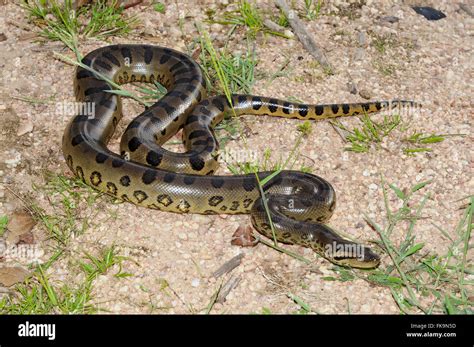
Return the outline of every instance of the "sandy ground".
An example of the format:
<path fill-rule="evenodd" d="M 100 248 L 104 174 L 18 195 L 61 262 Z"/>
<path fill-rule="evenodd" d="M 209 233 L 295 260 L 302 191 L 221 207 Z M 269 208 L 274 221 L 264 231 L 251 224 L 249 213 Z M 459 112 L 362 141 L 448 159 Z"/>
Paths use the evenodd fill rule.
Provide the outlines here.
<path fill-rule="evenodd" d="M 338 205 L 330 224 L 361 241 L 376 239 L 376 234 L 363 220 L 363 212 L 383 225 L 385 216 L 379 175 L 404 188 L 431 178 L 430 195 L 424 215 L 430 217 L 419 223 L 415 231 L 417 239 L 426 243 L 426 250 L 443 251 L 446 243 L 433 224 L 452 232 L 461 215 L 459 200 L 473 192 L 472 136 L 473 102 L 473 19 L 453 1 L 437 1 L 435 6 L 448 16 L 444 20 L 430 22 L 418 15 L 403 1 L 366 1 L 367 5 L 353 11 L 351 16 L 344 15 L 347 2 L 337 1 L 325 6 L 319 19 L 306 23 L 335 67 L 335 75 L 329 76 L 324 74 L 296 40 L 259 36 L 256 41 L 259 73 L 272 74 L 289 58 L 287 73 L 268 84 L 268 79 L 257 79 L 254 89 L 255 94 L 284 98 L 293 97 L 312 103 L 356 102 L 365 100 L 350 93 L 348 82 L 369 93 L 373 100 L 412 99 L 423 103 L 422 113 L 413 116 L 411 127 L 425 133 L 468 134 L 464 137 L 453 137 L 433 146 L 432 152 L 409 157 L 402 154 L 396 138 L 381 150 L 360 154 L 344 151 L 345 143 L 328 122 L 319 122 L 299 150 L 305 155 L 304 163 L 333 184 L 338 194 Z M 100 199 L 95 208 L 97 223 L 72 241 L 70 248 L 71 255 L 96 252 L 103 246 L 118 245 L 122 254 L 135 260 L 124 263 L 124 271 L 134 273 L 133 277 L 118 280 L 111 273 L 99 277 L 95 284 L 94 299 L 104 310 L 115 313 L 191 313 L 206 307 L 221 281 L 211 276 L 223 263 L 240 253 L 245 253 L 242 262 L 230 275 L 240 276 L 240 282 L 223 303 L 214 305 L 213 313 L 242 313 L 261 312 L 264 307 L 275 313 L 293 313 L 299 308 L 286 294 L 290 292 L 301 297 L 316 311 L 322 313 L 399 313 L 388 288 L 373 286 L 362 280 L 345 282 L 323 281 L 322 277 L 333 274 L 332 265 L 300 246 L 288 248 L 315 261 L 312 267 L 262 245 L 244 249 L 230 244 L 232 235 L 239 225 L 249 223 L 249 216 L 218 216 L 178 215 L 139 208 L 129 204 L 112 205 L 108 199 Z M 46 171 L 71 176 L 61 154 L 61 137 L 69 116 L 57 113 L 55 103 L 74 100 L 72 84 L 73 67 L 53 58 L 53 52 L 71 55 L 61 44 L 52 42 L 41 44 L 34 42 L 21 26 L 30 27 L 23 11 L 13 3 L 1 6 L 0 33 L 6 34 L 6 41 L 0 42 L 2 135 L 0 147 L 0 214 L 8 215 L 22 204 L 10 191 L 34 198 L 42 208 L 48 209 L 47 196 L 31 189 L 34 184 L 45 184 L 42 173 Z M 145 10 L 139 6 L 129 10 L 129 14 L 139 14 L 143 24 L 129 36 L 110 40 L 116 43 L 153 43 L 184 51 L 197 35 L 193 22 L 205 20 L 205 8 L 223 8 L 212 1 L 199 0 L 194 3 L 167 1 L 165 14 Z M 271 147 L 275 158 L 286 157 L 293 147 L 297 134 L 297 121 L 248 116 L 241 122 L 250 129 L 246 144 L 259 154 Z M 60 261 L 47 271 L 54 280 L 73 282 L 81 277 L 69 269 L 71 261 Z M 222 46 L 228 28 L 215 24 L 208 27 L 217 47 Z M 375 35 L 392 37 L 383 55 L 372 45 Z M 107 43 L 99 41 L 82 42 L 80 49 L 84 54 Z M 45 99 L 53 97 L 51 104 L 33 104 L 16 99 L 11 96 Z M 240 32 L 227 44 L 235 50 L 246 49 Z M 37 241 L 48 253 L 44 232 L 39 224 L 34 230 Z M 140 107 L 126 102 L 126 122 L 140 112 Z M 267 12 L 277 13 L 270 1 L 258 1 L 258 6 Z M 227 143 L 227 148 L 237 151 L 245 146 L 240 139 Z M 400 20 L 393 24 L 379 21 L 382 16 L 397 16 Z M 359 126 L 358 119 L 343 120 L 347 126 Z M 382 74 L 380 64 L 393 68 L 391 74 Z M 29 130 L 31 124 L 33 129 L 18 137 L 19 130 Z M 179 18 L 183 18 L 182 33 L 177 24 Z"/>

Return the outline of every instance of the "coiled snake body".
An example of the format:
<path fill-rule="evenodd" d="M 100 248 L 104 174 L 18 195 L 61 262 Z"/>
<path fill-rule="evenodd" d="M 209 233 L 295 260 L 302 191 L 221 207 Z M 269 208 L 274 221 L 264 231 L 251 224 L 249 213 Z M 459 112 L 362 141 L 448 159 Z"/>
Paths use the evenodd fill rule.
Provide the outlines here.
<path fill-rule="evenodd" d="M 217 169 L 217 145 L 212 128 L 232 109 L 225 95 L 206 98 L 205 83 L 199 65 L 186 55 L 163 47 L 144 45 L 113 45 L 94 50 L 83 59 L 83 63 L 102 75 L 118 83 L 158 81 L 167 88 L 168 93 L 130 123 L 121 140 L 121 156 L 108 150 L 107 144 L 122 116 L 120 96 L 107 92 L 114 87 L 89 70 L 79 67 L 76 72 L 75 93 L 78 101 L 93 103 L 95 107 L 95 117 L 79 113 L 70 122 L 63 135 L 63 153 L 69 167 L 77 176 L 92 187 L 126 201 L 153 209 L 182 213 L 225 214 L 250 213 L 256 230 L 273 239 L 273 235 L 267 215 L 269 211 L 277 240 L 282 242 L 299 244 L 311 248 L 332 262 L 342 265 L 366 268 L 378 266 L 379 257 L 368 248 L 342 238 L 323 223 L 332 215 L 336 199 L 334 189 L 327 181 L 315 175 L 294 171 L 282 171 L 263 185 L 267 205 L 265 209 L 256 175 L 220 176 L 210 175 Z M 300 119 L 320 119 L 378 111 L 387 106 L 388 102 L 375 102 L 359 104 L 317 105 L 296 104 L 275 99 L 248 95 L 232 95 L 232 104 L 236 114 L 261 114 Z M 183 128 L 183 139 L 186 149 L 186 153 L 174 153 L 160 147 L 181 128 Z M 259 172 L 259 181 L 269 176 L 272 172 Z"/>

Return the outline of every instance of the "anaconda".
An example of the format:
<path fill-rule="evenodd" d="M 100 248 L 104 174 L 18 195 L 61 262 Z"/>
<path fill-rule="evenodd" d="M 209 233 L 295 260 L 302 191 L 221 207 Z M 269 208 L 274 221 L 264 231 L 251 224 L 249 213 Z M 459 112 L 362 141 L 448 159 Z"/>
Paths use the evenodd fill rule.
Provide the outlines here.
<path fill-rule="evenodd" d="M 325 224 L 335 210 L 336 196 L 333 187 L 323 178 L 307 173 L 285 170 L 265 181 L 272 172 L 230 176 L 213 176 L 218 164 L 218 144 L 213 133 L 213 127 L 223 119 L 225 113 L 266 115 L 307 120 L 318 120 L 380 111 L 388 106 L 389 102 L 376 102 L 323 105 L 310 105 L 251 95 L 232 95 L 230 99 L 223 95 L 208 98 L 201 68 L 193 59 L 178 51 L 157 46 L 124 44 L 103 47 L 93 51 L 83 58 L 82 63 L 89 68 L 78 67 L 75 76 L 75 93 L 77 101 L 91 103 L 95 106 L 95 116 L 83 113 L 74 116 L 65 130 L 62 143 L 64 156 L 70 169 L 88 185 L 122 200 L 157 210 L 182 213 L 218 214 L 250 214 L 253 226 L 265 236 L 287 243 L 309 247 L 333 263 L 346 266 L 369 268 L 377 266 L 381 258 L 369 248 L 341 237 Z M 115 88 L 107 79 L 119 84 L 134 82 L 161 83 L 168 91 L 165 95 L 131 122 L 122 137 L 120 155 L 108 150 L 107 145 L 122 116 L 121 98 L 118 94 L 109 92 Z M 162 145 L 182 128 L 186 153 L 175 153 L 165 150 Z M 396 101 L 393 105 L 412 105 L 411 101 Z M 263 197 L 258 186 L 263 181 Z"/>

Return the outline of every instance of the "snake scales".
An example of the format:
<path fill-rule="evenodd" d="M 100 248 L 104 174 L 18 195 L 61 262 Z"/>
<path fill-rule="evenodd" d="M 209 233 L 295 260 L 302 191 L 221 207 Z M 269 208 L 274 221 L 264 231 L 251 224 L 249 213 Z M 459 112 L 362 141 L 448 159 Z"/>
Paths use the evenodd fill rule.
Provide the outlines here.
<path fill-rule="evenodd" d="M 310 247 L 333 263 L 352 267 L 369 268 L 379 265 L 379 256 L 366 247 L 344 239 L 323 223 L 328 220 L 335 208 L 336 195 L 330 183 L 315 175 L 294 171 L 283 171 L 269 180 L 263 187 L 267 204 L 265 208 L 255 175 L 221 176 L 210 175 L 217 169 L 217 144 L 212 129 L 232 107 L 224 95 L 207 98 L 204 79 L 199 65 L 186 55 L 168 48 L 146 45 L 113 45 L 97 49 L 85 56 L 82 62 L 100 74 L 120 84 L 131 82 L 159 82 L 167 88 L 167 94 L 133 120 L 128 126 L 121 140 L 121 156 L 108 150 L 107 144 L 122 116 L 120 96 L 107 92 L 114 87 L 90 70 L 78 67 L 75 78 L 75 93 L 78 101 L 95 104 L 95 117 L 90 117 L 86 114 L 78 114 L 69 123 L 64 133 L 62 144 L 64 156 L 70 169 L 88 185 L 125 201 L 157 210 L 185 213 L 218 214 L 250 213 L 253 225 L 261 233 L 273 239 L 266 208 L 270 214 L 276 237 L 279 241 Z M 387 102 L 329 105 L 316 105 L 296 104 L 271 98 L 247 95 L 232 95 L 232 104 L 236 114 L 260 114 L 299 119 L 317 119 L 375 112 L 387 106 Z M 183 127 L 183 141 L 186 148 L 186 153 L 172 153 L 160 147 Z M 260 172 L 257 177 L 262 180 L 272 172 Z M 399 101 L 398 105 L 411 104 L 407 101 Z"/>

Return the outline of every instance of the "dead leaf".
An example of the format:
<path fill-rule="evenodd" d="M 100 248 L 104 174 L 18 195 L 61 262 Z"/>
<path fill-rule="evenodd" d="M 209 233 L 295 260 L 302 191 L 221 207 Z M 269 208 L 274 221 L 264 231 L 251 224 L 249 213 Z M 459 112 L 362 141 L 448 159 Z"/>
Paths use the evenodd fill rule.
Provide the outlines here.
<path fill-rule="evenodd" d="M 241 224 L 233 234 L 231 244 L 243 247 L 254 247 L 258 242 L 254 236 L 253 235 L 253 230 L 251 226 L 247 225 Z"/>
<path fill-rule="evenodd" d="M 14 243 L 14 244 L 18 243 L 20 239 L 20 235 L 30 232 L 36 223 L 29 213 L 22 211 L 15 211 L 9 219 L 7 227 L 8 231 L 8 235 L 6 239 L 9 243 Z"/>
<path fill-rule="evenodd" d="M 30 274 L 28 271 L 20 267 L 0 267 L 0 284 L 1 284 L 6 287 L 9 287 L 17 283 L 23 282 Z"/>
<path fill-rule="evenodd" d="M 29 232 L 19 235 L 19 239 L 17 244 L 34 244 L 34 242 L 35 242 L 33 233 L 30 230 Z"/>

